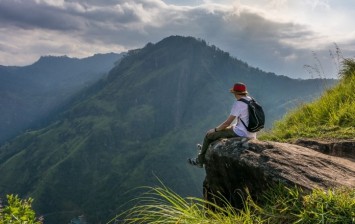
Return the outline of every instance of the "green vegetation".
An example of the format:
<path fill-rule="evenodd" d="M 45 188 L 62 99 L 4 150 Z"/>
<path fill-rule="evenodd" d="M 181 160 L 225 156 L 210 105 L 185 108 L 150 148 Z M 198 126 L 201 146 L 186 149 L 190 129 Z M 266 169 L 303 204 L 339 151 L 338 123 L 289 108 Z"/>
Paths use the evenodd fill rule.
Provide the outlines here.
<path fill-rule="evenodd" d="M 36 218 L 36 215 L 31 206 L 32 206 L 33 199 L 32 198 L 26 199 L 21 199 L 16 195 L 7 195 L 7 203 L 3 208 L 0 199 L 0 224 L 6 224 L 10 223 L 15 224 L 41 224 L 42 222 L 41 218 Z"/>
<path fill-rule="evenodd" d="M 280 184 L 271 188 L 265 192 L 263 200 L 257 204 L 249 195 L 244 202 L 244 209 L 236 210 L 226 202 L 226 207 L 220 207 L 210 202 L 194 197 L 183 198 L 164 186 L 163 187 L 149 188 L 150 190 L 139 199 L 139 204 L 119 215 L 109 223 L 119 220 L 124 223 L 131 224 L 147 223 L 154 224 L 164 223 L 165 224 L 173 223 L 196 224 L 232 224 L 279 223 L 355 223 L 355 189 L 340 189 L 324 191 L 316 189 L 307 194 L 298 188 L 288 188 Z"/>
<path fill-rule="evenodd" d="M 105 75 L 123 55 L 111 53 L 106 54 L 98 54 L 91 57 L 80 59 L 63 56 L 49 56 L 41 57 L 38 61 L 31 65 L 21 67 L 5 66 L 1 66 L 0 73 L 0 103 L 1 107 L 0 126 L 0 145 L 26 130 L 46 126 L 50 121 L 54 119 L 59 112 L 63 110 L 77 92 L 87 88 L 87 86 L 95 83 Z"/>
<path fill-rule="evenodd" d="M 340 81 L 336 86 L 326 91 L 322 97 L 313 103 L 303 105 L 295 110 L 290 112 L 281 120 L 276 122 L 272 130 L 264 134 L 261 138 L 262 139 L 281 141 L 287 141 L 299 138 L 319 138 L 326 139 L 330 138 L 343 139 L 355 138 L 355 84 L 355 61 L 352 59 L 344 59 L 342 63 L 342 68 L 340 72 Z"/>

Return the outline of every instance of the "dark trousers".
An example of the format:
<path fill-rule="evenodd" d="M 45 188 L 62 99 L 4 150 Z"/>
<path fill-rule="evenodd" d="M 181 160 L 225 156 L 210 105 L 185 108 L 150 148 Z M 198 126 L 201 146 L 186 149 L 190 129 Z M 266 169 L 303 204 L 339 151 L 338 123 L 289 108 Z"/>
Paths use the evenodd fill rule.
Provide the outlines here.
<path fill-rule="evenodd" d="M 211 143 L 221 138 L 227 138 L 238 137 L 237 133 L 236 135 L 232 128 L 226 128 L 226 129 L 219 131 L 207 134 L 206 135 L 204 139 L 200 154 L 198 156 L 198 161 L 202 163 L 205 163 L 205 155 L 208 148 L 210 144 Z"/>

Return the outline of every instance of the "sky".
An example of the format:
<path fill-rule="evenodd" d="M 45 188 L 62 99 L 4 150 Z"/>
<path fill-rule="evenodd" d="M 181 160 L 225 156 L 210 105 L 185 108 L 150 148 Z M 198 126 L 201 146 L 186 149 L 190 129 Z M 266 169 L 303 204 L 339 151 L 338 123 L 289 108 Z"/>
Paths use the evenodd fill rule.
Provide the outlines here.
<path fill-rule="evenodd" d="M 11 65 L 22 66 L 31 64 L 46 55 L 76 57 L 81 58 L 91 56 L 97 53 L 121 52 L 144 47 L 148 42 L 155 43 L 171 35 L 191 36 L 205 40 L 208 44 L 216 46 L 230 55 L 264 71 L 296 78 L 336 78 L 341 57 L 355 57 L 355 24 L 352 17 L 355 7 L 355 0 L 0 0 L 0 65 Z"/>

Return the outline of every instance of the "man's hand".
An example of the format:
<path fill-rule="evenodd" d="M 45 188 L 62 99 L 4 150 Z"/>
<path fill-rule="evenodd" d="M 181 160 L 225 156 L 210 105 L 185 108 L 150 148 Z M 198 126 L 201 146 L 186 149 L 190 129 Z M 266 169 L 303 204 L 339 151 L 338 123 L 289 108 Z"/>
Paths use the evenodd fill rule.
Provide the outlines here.
<path fill-rule="evenodd" d="M 219 125 L 215 128 L 209 130 L 206 134 L 210 134 L 216 132 L 217 130 L 216 131 L 217 127 L 218 127 L 218 131 L 220 131 L 225 129 L 231 125 L 234 120 L 235 120 L 236 116 L 232 115 L 229 115 L 229 116 L 223 123 Z"/>

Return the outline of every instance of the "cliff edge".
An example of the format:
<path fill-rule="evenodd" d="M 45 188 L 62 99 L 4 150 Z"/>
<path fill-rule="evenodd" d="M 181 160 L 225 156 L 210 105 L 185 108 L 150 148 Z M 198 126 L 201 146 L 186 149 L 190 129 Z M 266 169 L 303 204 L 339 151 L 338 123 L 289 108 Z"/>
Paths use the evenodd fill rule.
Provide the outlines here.
<path fill-rule="evenodd" d="M 226 198 L 234 207 L 242 207 L 242 201 L 241 196 L 245 195 L 247 188 L 254 199 L 258 199 L 262 192 L 269 187 L 280 182 L 288 186 L 298 186 L 307 191 L 316 188 L 320 188 L 325 189 L 344 186 L 353 188 L 355 185 L 355 150 L 344 149 L 347 153 L 345 158 L 333 153 L 327 154 L 323 152 L 314 150 L 315 146 L 319 145 L 312 141 L 312 147 L 304 147 L 308 141 L 300 141 L 304 146 L 293 144 L 254 140 L 249 140 L 245 138 L 233 138 L 229 139 L 222 139 L 211 144 L 206 155 L 206 165 L 205 163 L 206 177 L 204 183 L 204 198 L 218 204 L 221 197 Z M 354 146 L 355 142 L 347 141 L 344 147 Z M 339 144 L 329 144 L 335 146 L 340 152 Z"/>

